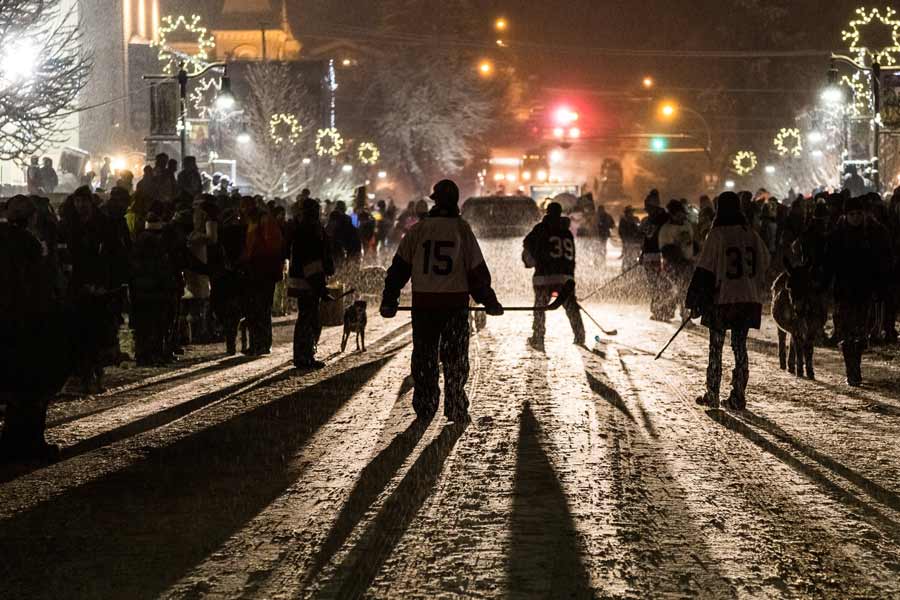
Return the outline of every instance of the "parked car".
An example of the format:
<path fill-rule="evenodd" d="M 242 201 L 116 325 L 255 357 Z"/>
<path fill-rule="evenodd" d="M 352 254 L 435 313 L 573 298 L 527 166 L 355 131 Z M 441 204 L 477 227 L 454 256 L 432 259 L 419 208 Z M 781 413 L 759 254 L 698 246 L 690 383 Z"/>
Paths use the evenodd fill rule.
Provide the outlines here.
<path fill-rule="evenodd" d="M 462 208 L 462 216 L 468 221 L 476 235 L 483 238 L 513 238 L 524 237 L 542 217 L 541 212 L 536 203 L 532 198 L 524 196 L 491 196 L 489 197 L 476 197 L 467 199 Z"/>

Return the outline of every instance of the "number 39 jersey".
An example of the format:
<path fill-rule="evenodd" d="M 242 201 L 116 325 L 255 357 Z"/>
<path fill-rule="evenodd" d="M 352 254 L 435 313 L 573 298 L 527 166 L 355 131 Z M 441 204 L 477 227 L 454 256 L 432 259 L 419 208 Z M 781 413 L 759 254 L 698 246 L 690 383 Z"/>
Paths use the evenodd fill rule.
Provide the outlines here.
<path fill-rule="evenodd" d="M 770 261 L 769 253 L 759 235 L 749 227 L 734 225 L 714 228 L 710 231 L 696 267 L 714 273 L 716 281 L 715 304 L 720 305 L 745 303 L 764 304 L 766 297 L 765 280 Z"/>
<path fill-rule="evenodd" d="M 527 267 L 535 267 L 533 286 L 551 286 L 562 285 L 574 279 L 576 261 L 574 237 L 569 228 L 569 220 L 565 218 L 557 219 L 546 217 L 543 221 L 534 227 L 523 242 L 523 259 Z"/>
<path fill-rule="evenodd" d="M 476 238 L 469 225 L 460 217 L 447 217 L 431 216 L 416 224 L 403 239 L 397 251 L 397 256 L 410 266 L 414 305 L 422 307 L 446 308 L 467 306 L 472 285 L 473 274 L 486 270 L 485 262 Z M 491 282 L 488 275 L 487 286 Z"/>

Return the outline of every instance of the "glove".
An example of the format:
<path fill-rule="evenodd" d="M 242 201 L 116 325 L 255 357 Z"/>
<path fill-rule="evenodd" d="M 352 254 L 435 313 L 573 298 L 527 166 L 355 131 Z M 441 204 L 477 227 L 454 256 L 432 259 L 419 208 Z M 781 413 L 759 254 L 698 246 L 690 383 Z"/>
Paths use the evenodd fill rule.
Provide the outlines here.
<path fill-rule="evenodd" d="M 497 303 L 493 303 L 485 307 L 486 309 L 485 311 L 487 315 L 494 316 L 501 316 L 504 314 L 504 310 L 501 304 L 498 301 Z"/>
<path fill-rule="evenodd" d="M 382 303 L 380 307 L 380 313 L 383 318 L 389 319 L 393 318 L 397 315 L 398 309 L 398 305 L 388 304 Z"/>

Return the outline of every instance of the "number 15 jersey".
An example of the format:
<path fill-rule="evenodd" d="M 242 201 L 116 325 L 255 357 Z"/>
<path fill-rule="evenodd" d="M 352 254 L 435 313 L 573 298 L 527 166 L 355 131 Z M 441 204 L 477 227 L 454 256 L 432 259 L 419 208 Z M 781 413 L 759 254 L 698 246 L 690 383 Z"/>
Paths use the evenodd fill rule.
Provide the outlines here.
<path fill-rule="evenodd" d="M 769 253 L 759 235 L 749 227 L 740 225 L 716 227 L 710 231 L 697 264 L 697 269 L 703 269 L 714 274 L 716 283 L 714 301 L 716 305 L 739 304 L 743 303 L 764 304 L 768 292 L 765 288 L 766 274 L 770 261 Z"/>
<path fill-rule="evenodd" d="M 390 287 L 403 286 L 409 278 L 412 282 L 413 306 L 420 308 L 445 309 L 468 307 L 470 294 L 479 302 L 484 302 L 483 293 L 490 289 L 491 278 L 477 240 L 469 225 L 460 217 L 429 216 L 412 227 L 401 242 L 388 276 L 385 293 L 386 298 Z M 408 277 L 397 277 L 408 273 Z"/>

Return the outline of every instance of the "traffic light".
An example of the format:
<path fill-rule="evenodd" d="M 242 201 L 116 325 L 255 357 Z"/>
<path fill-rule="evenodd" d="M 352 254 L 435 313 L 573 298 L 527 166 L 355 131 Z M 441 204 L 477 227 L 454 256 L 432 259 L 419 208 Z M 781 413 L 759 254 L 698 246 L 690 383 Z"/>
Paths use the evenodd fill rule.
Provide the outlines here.
<path fill-rule="evenodd" d="M 667 149 L 668 145 L 668 141 L 663 137 L 659 137 L 657 136 L 650 139 L 650 148 L 653 152 L 658 153 L 662 153 Z"/>

